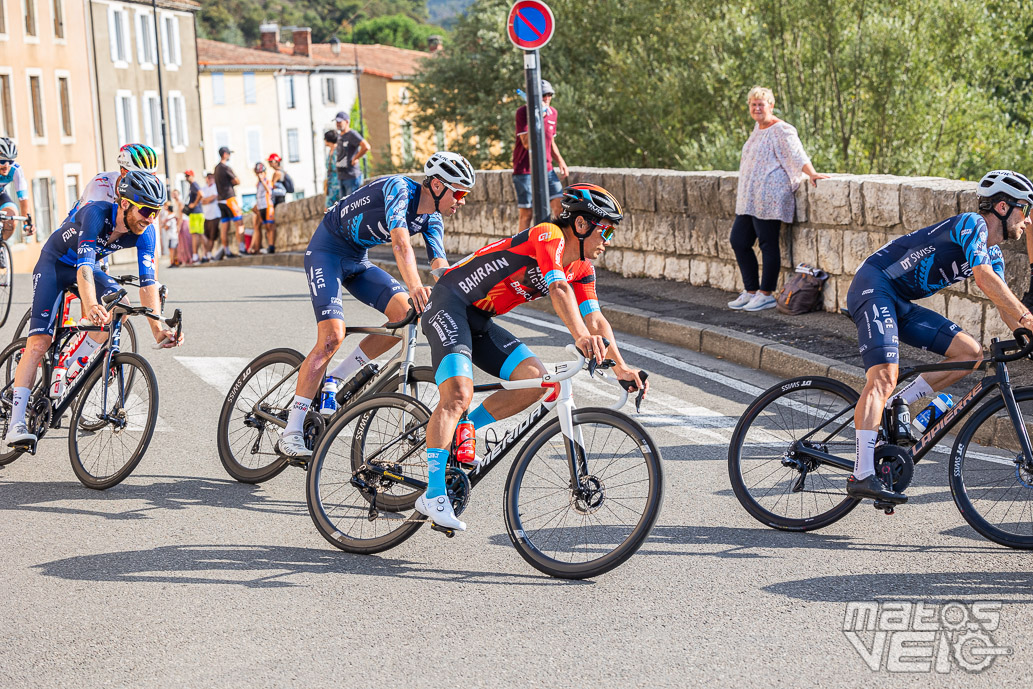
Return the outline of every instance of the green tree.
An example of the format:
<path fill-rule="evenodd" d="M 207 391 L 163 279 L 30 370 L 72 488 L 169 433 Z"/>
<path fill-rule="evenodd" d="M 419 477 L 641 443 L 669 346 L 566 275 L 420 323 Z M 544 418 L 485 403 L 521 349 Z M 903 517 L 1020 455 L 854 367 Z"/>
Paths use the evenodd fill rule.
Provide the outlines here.
<path fill-rule="evenodd" d="M 408 16 L 400 14 L 371 18 L 358 22 L 352 32 L 346 38 L 347 42 L 362 44 L 380 44 L 415 50 L 425 50 L 430 36 L 443 34 L 442 28 L 420 23 Z"/>

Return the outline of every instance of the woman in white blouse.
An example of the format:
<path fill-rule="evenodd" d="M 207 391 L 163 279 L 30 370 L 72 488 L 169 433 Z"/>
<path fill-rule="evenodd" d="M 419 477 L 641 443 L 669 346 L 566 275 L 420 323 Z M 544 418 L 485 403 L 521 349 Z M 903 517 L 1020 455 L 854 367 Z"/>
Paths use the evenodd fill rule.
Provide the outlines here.
<path fill-rule="evenodd" d="M 771 294 L 776 289 L 781 262 L 779 240 L 781 223 L 791 223 L 794 217 L 795 201 L 794 193 L 802 176 L 806 175 L 814 186 L 819 179 L 827 179 L 828 175 L 817 173 L 804 150 L 795 127 L 773 116 L 774 96 L 770 89 L 757 86 L 748 93 L 750 115 L 757 123 L 742 150 L 739 175 L 735 218 L 729 238 L 743 278 L 744 291 L 727 305 L 735 310 L 758 311 L 775 307 L 775 299 Z M 758 280 L 758 263 L 752 246 L 758 241 L 763 259 L 763 272 Z"/>

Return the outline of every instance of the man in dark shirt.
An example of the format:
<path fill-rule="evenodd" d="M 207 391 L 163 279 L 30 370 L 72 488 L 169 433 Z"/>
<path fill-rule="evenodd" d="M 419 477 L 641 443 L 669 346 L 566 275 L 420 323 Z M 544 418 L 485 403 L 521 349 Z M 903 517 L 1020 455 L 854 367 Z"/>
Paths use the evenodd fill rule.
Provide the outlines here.
<path fill-rule="evenodd" d="M 516 110 L 515 125 L 516 139 L 513 151 L 513 181 L 516 191 L 518 210 L 518 233 L 531 226 L 532 214 L 532 184 L 529 151 L 529 134 L 527 106 L 523 105 Z M 548 193 L 552 215 L 556 217 L 563 211 L 560 202 L 562 195 L 562 186 L 559 177 L 566 178 L 568 173 L 567 166 L 555 142 L 558 116 L 556 109 L 551 107 L 554 90 L 550 83 L 542 79 L 542 106 Z M 555 159 L 559 175 L 552 165 Z"/>
<path fill-rule="evenodd" d="M 238 243 L 243 241 L 243 215 L 240 203 L 236 197 L 235 186 L 239 184 L 239 180 L 228 163 L 232 150 L 224 146 L 219 149 L 220 161 L 216 166 L 214 172 L 218 196 L 218 202 L 220 213 L 220 239 L 223 245 L 212 260 L 220 260 L 224 257 L 234 258 L 238 256 L 231 250 L 227 239 L 228 229 L 231 222 L 236 223 L 236 234 Z"/>
<path fill-rule="evenodd" d="M 357 131 L 350 129 L 350 116 L 342 111 L 337 113 L 335 120 L 338 134 L 338 139 L 336 149 L 336 165 L 340 188 L 340 197 L 342 198 L 354 192 L 361 184 L 363 177 L 357 162 L 371 149 L 370 145 Z"/>
<path fill-rule="evenodd" d="M 201 187 L 195 180 L 195 174 L 193 170 L 186 170 L 184 174 L 189 186 L 188 199 L 184 210 L 188 214 L 189 228 L 192 245 L 192 261 L 196 264 L 199 260 L 199 253 L 204 230 L 204 217 L 201 205 Z"/>

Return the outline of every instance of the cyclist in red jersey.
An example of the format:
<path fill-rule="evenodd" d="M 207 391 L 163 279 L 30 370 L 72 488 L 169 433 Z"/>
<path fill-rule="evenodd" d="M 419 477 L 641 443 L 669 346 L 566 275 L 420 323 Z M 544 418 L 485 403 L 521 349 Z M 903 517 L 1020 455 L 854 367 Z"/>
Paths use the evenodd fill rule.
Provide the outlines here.
<path fill-rule="evenodd" d="M 416 509 L 440 526 L 458 530 L 467 528 L 455 515 L 445 489 L 445 473 L 449 446 L 455 427 L 473 398 L 473 365 L 506 381 L 539 378 L 547 372 L 543 365 L 522 342 L 491 319 L 520 305 L 547 295 L 583 354 L 601 361 L 605 356 L 617 361 L 616 376 L 648 391 L 648 385 L 624 362 L 609 324 L 600 311 L 595 288 L 595 271 L 591 262 L 604 252 L 624 214 L 618 201 L 606 190 L 593 184 L 576 184 L 564 189 L 561 215 L 483 248 L 446 271 L 435 286 L 421 322 L 430 345 L 440 400 L 427 426 L 428 490 L 416 501 Z M 540 399 L 547 390 L 542 389 L 497 391 L 468 415 L 476 429 L 519 412 Z M 611 342 L 608 348 L 603 345 L 603 337 Z"/>

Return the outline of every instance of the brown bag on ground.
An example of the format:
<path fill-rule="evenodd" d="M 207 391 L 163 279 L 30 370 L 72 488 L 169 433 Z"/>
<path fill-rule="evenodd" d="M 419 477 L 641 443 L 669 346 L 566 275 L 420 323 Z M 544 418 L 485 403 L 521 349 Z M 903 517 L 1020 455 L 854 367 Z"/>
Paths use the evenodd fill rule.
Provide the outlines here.
<path fill-rule="evenodd" d="M 798 315 L 817 310 L 821 305 L 821 293 L 824 283 L 828 277 L 828 273 L 804 263 L 800 263 L 796 268 L 796 272 L 783 286 L 776 297 L 776 307 L 779 312 L 790 315 Z"/>

